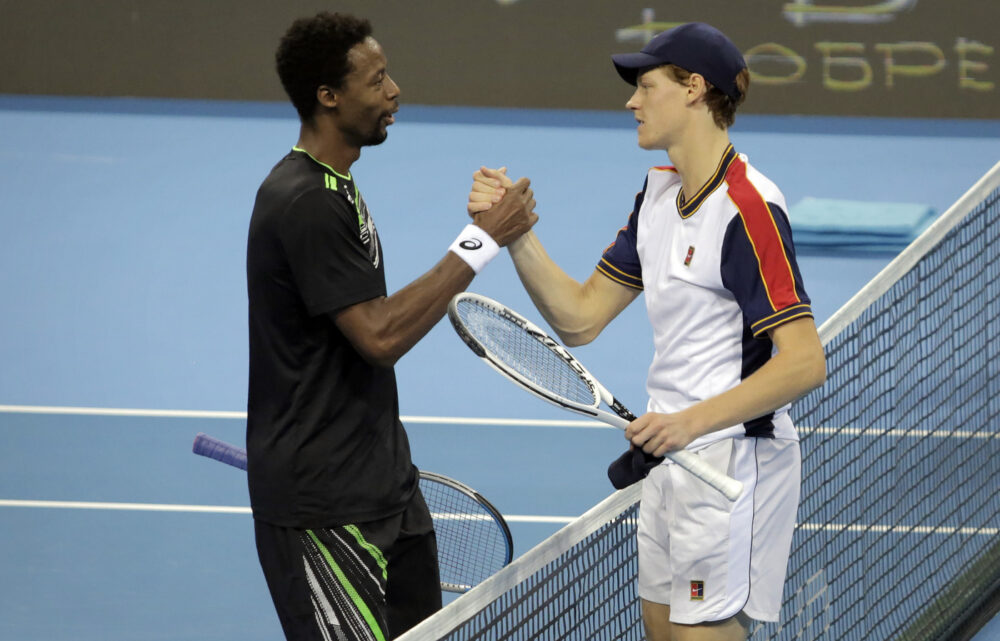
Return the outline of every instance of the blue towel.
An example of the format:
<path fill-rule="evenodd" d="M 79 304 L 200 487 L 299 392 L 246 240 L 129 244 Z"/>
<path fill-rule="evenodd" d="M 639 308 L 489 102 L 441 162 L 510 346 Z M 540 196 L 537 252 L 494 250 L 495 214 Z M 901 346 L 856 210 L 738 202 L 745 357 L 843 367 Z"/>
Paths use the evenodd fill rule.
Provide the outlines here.
<path fill-rule="evenodd" d="M 807 197 L 790 208 L 789 214 L 796 248 L 815 247 L 827 249 L 849 249 L 861 251 L 899 251 L 915 239 L 937 216 L 932 206 L 902 203 L 882 203 L 823 199 Z"/>

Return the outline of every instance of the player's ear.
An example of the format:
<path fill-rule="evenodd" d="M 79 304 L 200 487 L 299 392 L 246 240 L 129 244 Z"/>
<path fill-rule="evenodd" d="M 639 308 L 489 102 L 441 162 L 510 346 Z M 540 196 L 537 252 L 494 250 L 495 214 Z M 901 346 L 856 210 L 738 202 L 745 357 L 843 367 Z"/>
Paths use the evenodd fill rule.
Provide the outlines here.
<path fill-rule="evenodd" d="M 320 85 L 316 91 L 316 99 L 319 104 L 327 108 L 334 108 L 338 106 L 337 104 L 338 100 L 337 94 L 333 88 L 327 85 Z"/>
<path fill-rule="evenodd" d="M 707 83 L 703 76 L 697 73 L 693 73 L 689 76 L 687 84 L 689 97 L 692 101 L 700 98 L 707 93 Z"/>

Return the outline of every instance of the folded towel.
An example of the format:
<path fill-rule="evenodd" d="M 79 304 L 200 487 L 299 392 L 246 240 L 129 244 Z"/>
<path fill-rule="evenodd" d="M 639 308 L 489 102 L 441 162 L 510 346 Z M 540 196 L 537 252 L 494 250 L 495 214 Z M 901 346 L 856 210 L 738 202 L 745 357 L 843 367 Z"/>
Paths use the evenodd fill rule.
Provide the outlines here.
<path fill-rule="evenodd" d="M 615 489 L 622 489 L 645 478 L 653 468 L 663 462 L 664 457 L 655 457 L 646 453 L 641 448 L 631 447 L 608 466 L 608 477 Z"/>
<path fill-rule="evenodd" d="M 881 203 L 823 199 L 807 197 L 790 208 L 789 216 L 791 223 L 796 247 L 844 248 L 865 251 L 877 251 L 898 250 L 909 244 L 935 219 L 936 213 L 932 207 L 925 205 L 901 203 Z"/>

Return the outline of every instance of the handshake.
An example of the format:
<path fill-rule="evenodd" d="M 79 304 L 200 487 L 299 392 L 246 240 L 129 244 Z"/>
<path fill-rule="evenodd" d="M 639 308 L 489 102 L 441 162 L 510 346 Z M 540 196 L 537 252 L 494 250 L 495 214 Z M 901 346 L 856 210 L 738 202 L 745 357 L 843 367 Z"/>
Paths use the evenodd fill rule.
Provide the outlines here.
<path fill-rule="evenodd" d="M 506 168 L 495 170 L 482 167 L 474 173 L 472 187 L 470 191 L 467 210 L 474 223 L 493 238 L 500 247 L 504 247 L 526 233 L 538 221 L 538 216 L 534 212 L 535 202 L 529 179 L 523 177 L 514 183 L 506 174 Z"/>

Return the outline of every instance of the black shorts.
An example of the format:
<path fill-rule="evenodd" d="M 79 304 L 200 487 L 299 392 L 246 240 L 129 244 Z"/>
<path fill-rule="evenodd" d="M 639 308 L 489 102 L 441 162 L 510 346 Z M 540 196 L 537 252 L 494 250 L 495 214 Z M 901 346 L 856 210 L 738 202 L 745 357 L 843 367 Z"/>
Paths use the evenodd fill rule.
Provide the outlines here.
<path fill-rule="evenodd" d="M 418 489 L 404 512 L 378 521 L 307 530 L 281 527 L 255 520 L 255 532 L 259 560 L 285 635 L 289 641 L 335 640 L 342 641 L 377 641 L 395 638 L 442 607 L 435 537 L 428 509 Z"/>

